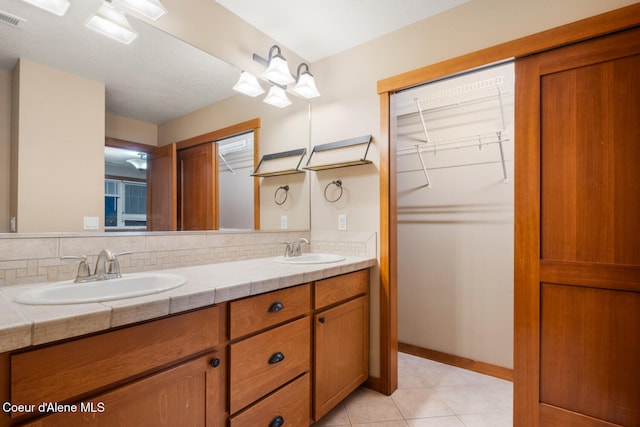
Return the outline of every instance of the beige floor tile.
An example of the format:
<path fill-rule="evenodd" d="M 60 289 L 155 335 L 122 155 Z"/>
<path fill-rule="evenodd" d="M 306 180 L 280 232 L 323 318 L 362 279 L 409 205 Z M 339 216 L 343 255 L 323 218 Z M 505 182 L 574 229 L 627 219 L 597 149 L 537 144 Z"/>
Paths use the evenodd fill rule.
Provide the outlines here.
<path fill-rule="evenodd" d="M 399 389 L 393 393 L 392 398 L 398 407 L 404 419 L 408 419 L 434 417 L 440 417 L 454 414 L 438 394 L 434 390 L 422 387 L 423 388 Z"/>
<path fill-rule="evenodd" d="M 465 427 L 465 425 L 460 421 L 458 417 L 454 416 L 448 416 L 444 417 L 427 418 L 407 420 L 409 427 Z"/>
<path fill-rule="evenodd" d="M 512 405 L 513 386 L 511 382 L 410 355 L 398 353 L 398 388 L 392 396 L 386 396 L 363 387 L 357 390 L 340 405 L 317 423 L 313 427 L 512 427 Z"/>
<path fill-rule="evenodd" d="M 503 412 L 482 414 L 476 414 L 460 415 L 459 417 L 463 422 L 466 427 L 512 427 L 513 423 L 512 411 Z"/>
<path fill-rule="evenodd" d="M 360 388 L 347 398 L 344 403 L 347 414 L 352 424 L 404 420 L 392 398 L 366 388 Z"/>

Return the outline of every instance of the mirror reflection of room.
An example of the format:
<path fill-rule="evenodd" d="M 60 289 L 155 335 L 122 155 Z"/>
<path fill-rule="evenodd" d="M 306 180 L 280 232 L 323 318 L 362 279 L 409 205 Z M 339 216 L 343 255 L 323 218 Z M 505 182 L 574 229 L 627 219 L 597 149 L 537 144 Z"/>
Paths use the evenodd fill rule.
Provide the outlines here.
<path fill-rule="evenodd" d="M 114 147 L 105 147 L 105 214 L 104 219 L 105 231 L 141 231 L 146 229 L 147 206 L 146 202 L 147 178 L 147 153 Z"/>

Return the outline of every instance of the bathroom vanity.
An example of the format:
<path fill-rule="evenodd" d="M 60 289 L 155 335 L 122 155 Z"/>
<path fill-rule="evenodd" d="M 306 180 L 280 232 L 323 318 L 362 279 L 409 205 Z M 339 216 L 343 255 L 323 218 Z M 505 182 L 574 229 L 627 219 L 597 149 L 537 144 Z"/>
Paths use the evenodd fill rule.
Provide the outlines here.
<path fill-rule="evenodd" d="M 186 310 L 104 330 L 0 353 L 0 400 L 4 405 L 0 415 L 0 426 L 18 425 L 39 426 L 111 425 L 268 426 L 307 426 L 324 415 L 368 378 L 369 330 L 369 268 L 376 260 L 348 258 L 337 264 L 272 267 L 272 260 L 255 260 L 179 269 L 189 278 L 189 286 L 171 291 L 168 298 Z M 207 274 L 220 274 L 224 269 L 236 271 L 235 284 L 214 287 L 214 304 L 188 309 L 180 297 L 195 301 L 194 294 L 206 300 L 207 291 L 202 286 Z M 253 262 L 253 271 L 262 268 L 265 276 L 259 282 L 245 267 Z M 133 298 L 128 308 L 142 311 L 151 297 L 142 298 L 137 309 Z"/>

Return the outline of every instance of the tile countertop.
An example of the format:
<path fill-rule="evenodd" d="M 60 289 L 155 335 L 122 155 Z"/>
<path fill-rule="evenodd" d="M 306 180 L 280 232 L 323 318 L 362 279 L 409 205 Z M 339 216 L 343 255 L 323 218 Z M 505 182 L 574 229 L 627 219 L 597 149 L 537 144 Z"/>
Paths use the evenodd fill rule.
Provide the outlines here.
<path fill-rule="evenodd" d="M 46 286 L 48 283 L 17 285 L 0 287 L 0 353 L 82 335 L 164 316 L 227 301 L 289 287 L 374 266 L 376 262 L 375 258 L 349 256 L 342 262 L 318 264 L 283 264 L 274 262 L 272 258 L 266 258 L 220 263 L 164 270 L 159 271 L 180 274 L 187 278 L 186 284 L 173 290 L 141 297 L 93 303 L 58 305 L 25 305 L 14 302 L 14 298 L 23 291 L 39 286 Z"/>

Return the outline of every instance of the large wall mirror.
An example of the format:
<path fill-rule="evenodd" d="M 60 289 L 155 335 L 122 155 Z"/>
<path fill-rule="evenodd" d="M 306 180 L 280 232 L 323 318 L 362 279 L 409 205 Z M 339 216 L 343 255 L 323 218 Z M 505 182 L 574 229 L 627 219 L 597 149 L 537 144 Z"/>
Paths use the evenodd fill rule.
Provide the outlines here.
<path fill-rule="evenodd" d="M 37 165 L 38 175 L 30 174 L 28 180 L 41 187 L 65 172 L 64 183 L 90 181 L 85 174 L 104 169 L 104 185 L 98 190 L 105 199 L 104 212 L 71 212 L 75 201 L 60 203 L 69 209 L 69 216 L 88 217 L 99 216 L 99 229 L 145 230 L 145 223 L 140 202 L 144 197 L 145 172 L 129 161 L 138 157 L 143 161 L 146 150 L 260 117 L 262 125 L 257 151 L 260 155 L 295 148 L 309 148 L 309 105 L 299 99 L 283 110 L 263 104 L 260 99 L 243 98 L 231 89 L 240 74 L 239 69 L 133 16 L 127 17 L 138 36 L 129 46 L 119 43 L 87 29 L 84 24 L 100 7 L 102 0 L 74 1 L 65 16 L 60 17 L 46 12 L 20 0 L 1 0 L 0 10 L 14 16 L 16 24 L 0 24 L 0 72 L 9 77 L 20 59 L 58 71 L 104 84 L 104 133 L 101 138 L 108 140 L 130 141 L 143 145 L 128 152 L 121 152 L 122 147 L 108 148 L 103 154 L 95 152 L 79 154 L 70 148 L 67 158 L 62 156 L 64 142 L 55 148 L 55 156 L 50 153 L 51 160 L 59 165 Z M 286 228 L 307 229 L 311 226 L 307 179 L 299 177 L 290 185 L 296 189 L 285 206 L 270 203 L 274 189 L 286 184 L 277 179 L 261 179 L 258 191 L 264 193 L 260 207 L 262 221 L 259 228 L 265 230 L 282 228 L 281 218 L 288 213 L 297 219 Z M 219 182 L 223 185 L 220 218 L 239 217 L 224 211 L 232 205 L 230 197 L 240 198 L 244 188 L 253 188 L 251 149 L 240 152 L 239 146 L 251 147 L 254 140 L 230 140 L 220 144 L 236 144 L 222 152 Z M 46 226 L 46 222 L 27 232 L 61 232 L 78 230 L 61 226 Z M 0 190 L 0 210 L 9 212 L 9 192 Z M 64 141 L 65 133 L 74 134 L 77 130 L 68 121 L 58 138 Z M 15 84 L 0 78 L 1 89 L 16 92 Z M 258 228 L 230 222 L 220 228 L 239 229 Z M 16 126 L 15 110 L 12 117 L 0 117 L 0 122 Z M 127 213 L 118 208 L 115 200 L 129 200 Z M 10 168 L 10 158 L 1 158 L 0 168 Z M 219 110 L 226 110 L 227 116 L 215 113 L 218 104 L 226 104 Z M 44 137 L 39 139 L 44 148 L 53 150 Z M 11 231 L 9 225 L 1 224 L 0 232 Z M 11 146 L 0 134 L 0 146 Z M 245 199 L 253 203 L 254 195 L 249 191 Z M 248 205 L 232 207 L 246 213 Z M 27 180 L 12 173 L 11 180 Z M 69 189 L 83 194 L 87 191 Z M 208 109 L 213 112 L 197 114 Z M 229 108 L 238 104 L 243 108 Z"/>

